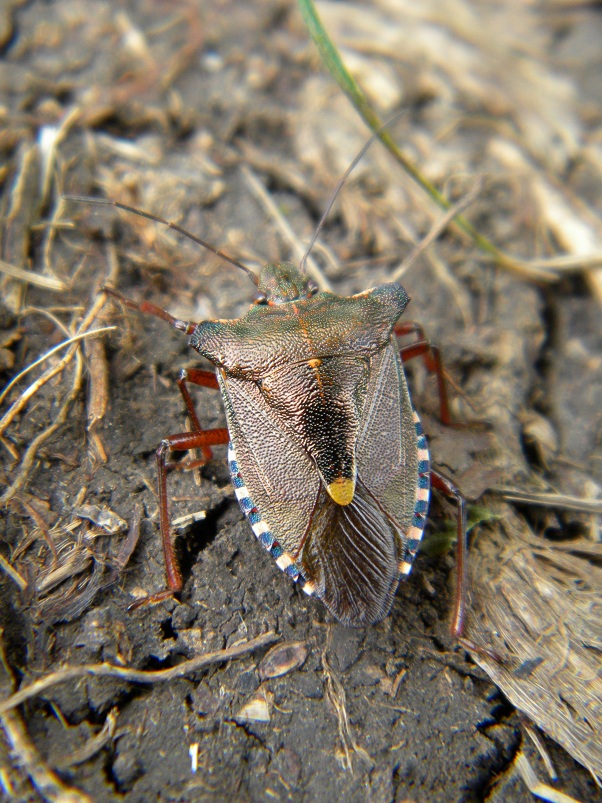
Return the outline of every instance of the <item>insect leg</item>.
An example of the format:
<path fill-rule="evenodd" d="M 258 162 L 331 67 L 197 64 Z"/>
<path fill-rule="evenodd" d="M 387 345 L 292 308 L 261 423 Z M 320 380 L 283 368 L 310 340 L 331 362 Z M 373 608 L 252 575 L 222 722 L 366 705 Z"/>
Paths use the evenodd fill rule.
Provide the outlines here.
<path fill-rule="evenodd" d="M 216 376 L 213 372 L 199 369 L 182 370 L 177 383 L 187 408 L 194 431 L 169 436 L 162 441 L 156 453 L 158 479 L 160 527 L 167 578 L 167 589 L 133 604 L 130 609 L 151 602 L 156 602 L 168 597 L 181 590 L 183 581 L 174 551 L 170 527 L 167 491 L 167 456 L 174 451 L 186 451 L 194 449 L 201 449 L 203 457 L 202 461 L 191 461 L 182 467 L 188 468 L 207 462 L 212 456 L 211 446 L 229 443 L 229 434 L 226 428 L 203 430 L 200 424 L 193 401 L 186 385 L 187 382 L 214 389 L 219 387 Z M 179 320 L 164 310 L 149 302 L 133 302 L 109 287 L 103 287 L 102 291 L 116 299 L 129 309 L 157 317 L 167 322 L 174 328 L 187 334 L 192 334 L 197 324 Z"/>
<path fill-rule="evenodd" d="M 451 633 L 455 638 L 460 639 L 463 633 L 466 607 L 466 600 L 468 576 L 467 571 L 467 508 L 466 501 L 458 489 L 446 476 L 431 468 L 431 483 L 433 487 L 442 492 L 447 496 L 453 498 L 457 505 L 457 562 L 456 569 L 457 579 L 454 612 L 451 625 Z"/>
<path fill-rule="evenodd" d="M 455 484 L 440 472 L 431 468 L 431 485 L 455 501 L 457 505 L 457 515 L 456 588 L 454 610 L 450 626 L 451 635 L 469 650 L 479 653 L 490 658 L 498 663 L 503 663 L 502 657 L 494 651 L 479 645 L 463 637 L 466 615 L 468 587 L 468 554 L 467 531 L 467 505 L 466 501 Z"/>
<path fill-rule="evenodd" d="M 401 347 L 399 352 L 403 363 L 422 355 L 426 367 L 429 372 L 436 373 L 440 406 L 440 419 L 442 423 L 449 426 L 454 424 L 450 411 L 448 399 L 447 388 L 441 355 L 439 349 L 428 341 L 421 325 L 413 322 L 409 322 L 395 327 L 394 331 L 397 336 L 402 336 L 410 334 L 417 334 L 419 338 L 417 342 Z"/>
<path fill-rule="evenodd" d="M 169 436 L 162 441 L 156 453 L 158 476 L 160 527 L 164 553 L 168 588 L 165 597 L 182 589 L 182 578 L 175 555 L 171 535 L 168 507 L 167 486 L 167 467 L 166 456 L 173 451 L 183 451 L 198 448 L 203 449 L 214 445 L 227 444 L 229 440 L 228 430 L 224 428 L 218 428 L 197 432 L 187 432 Z"/>
<path fill-rule="evenodd" d="M 219 386 L 216 375 L 213 371 L 192 368 L 182 370 L 178 379 L 177 384 L 186 406 L 190 420 L 192 424 L 193 432 L 204 432 L 200 424 L 194 402 L 187 387 L 187 383 L 218 390 Z M 182 467 L 189 469 L 202 465 L 212 458 L 212 451 L 209 446 L 205 446 L 201 449 L 203 457 L 201 461 L 190 461 Z"/>

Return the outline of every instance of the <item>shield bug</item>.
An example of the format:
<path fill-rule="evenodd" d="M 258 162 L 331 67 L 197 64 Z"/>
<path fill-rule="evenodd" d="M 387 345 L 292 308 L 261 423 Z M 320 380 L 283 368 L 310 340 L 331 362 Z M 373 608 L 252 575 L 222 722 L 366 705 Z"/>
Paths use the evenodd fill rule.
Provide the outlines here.
<path fill-rule="evenodd" d="M 110 204 L 168 225 L 245 271 L 258 287 L 250 310 L 239 319 L 188 323 L 147 302 L 133 302 L 109 287 L 103 289 L 131 309 L 158 317 L 189 336 L 189 344 L 215 366 L 215 372 L 192 368 L 182 371 L 178 382 L 192 425 L 192 431 L 166 437 L 157 449 L 160 525 L 167 575 L 167 590 L 150 598 L 155 601 L 182 590 L 182 579 L 174 553 L 168 509 L 167 476 L 169 453 L 200 448 L 203 463 L 212 457 L 211 446 L 228 443 L 228 466 L 238 502 L 258 541 L 268 550 L 280 568 L 308 594 L 318 596 L 335 618 L 346 625 L 361 626 L 377 622 L 389 614 L 398 583 L 409 574 L 424 531 L 431 485 L 457 500 L 458 580 L 452 631 L 457 638 L 462 634 L 466 580 L 466 504 L 456 487 L 431 467 L 426 439 L 408 391 L 402 362 L 421 355 L 428 369 L 437 374 L 442 422 L 451 423 L 440 355 L 415 323 L 398 324 L 410 298 L 399 283 L 387 283 L 347 298 L 321 291 L 304 273 L 305 256 L 299 268 L 288 262 L 265 265 L 258 274 L 171 222 L 117 202 L 69 196 L 73 200 Z M 228 428 L 202 429 L 187 384 L 220 390 Z M 375 137 L 370 138 L 341 180 L 306 253 L 306 257 L 343 181 Z M 396 337 L 412 334 L 418 339 L 400 349 Z"/>

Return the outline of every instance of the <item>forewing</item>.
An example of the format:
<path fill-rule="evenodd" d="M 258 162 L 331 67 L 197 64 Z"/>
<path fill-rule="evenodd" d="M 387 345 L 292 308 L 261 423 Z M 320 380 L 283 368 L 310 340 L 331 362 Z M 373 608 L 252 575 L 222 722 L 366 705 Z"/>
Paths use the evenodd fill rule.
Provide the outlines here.
<path fill-rule="evenodd" d="M 379 621 L 389 612 L 398 582 L 401 553 L 401 536 L 387 515 L 383 513 L 370 491 L 359 481 L 353 502 L 345 507 L 335 504 L 321 485 L 315 466 L 292 435 L 279 428 L 260 394 L 251 383 L 220 376 L 232 443 L 231 470 L 239 501 L 257 536 L 276 559 L 279 566 L 300 582 L 306 591 L 319 597 L 337 620 L 347 625 L 360 626 Z"/>
<path fill-rule="evenodd" d="M 418 463 L 414 416 L 400 359 L 394 346 L 390 345 L 372 358 L 368 391 L 357 446 L 358 474 L 368 489 L 405 533 L 411 524 L 414 510 Z"/>
<path fill-rule="evenodd" d="M 220 376 L 229 430 L 239 469 L 250 498 L 279 544 L 293 556 L 300 547 L 319 491 L 320 483 L 315 467 L 306 453 L 291 434 L 280 429 L 261 395 L 252 382 Z"/>

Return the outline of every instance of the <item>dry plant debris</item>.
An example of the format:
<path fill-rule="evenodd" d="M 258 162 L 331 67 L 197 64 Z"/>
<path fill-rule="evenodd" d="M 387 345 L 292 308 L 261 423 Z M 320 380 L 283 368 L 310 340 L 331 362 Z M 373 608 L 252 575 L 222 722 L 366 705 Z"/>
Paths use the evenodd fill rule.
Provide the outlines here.
<path fill-rule="evenodd" d="M 602 778 L 602 675 L 600 671 L 602 650 L 602 543 L 584 539 L 556 542 L 534 537 L 518 518 L 508 512 L 501 519 L 503 525 L 498 532 L 484 532 L 476 539 L 472 553 L 471 570 L 474 601 L 471 612 L 469 633 L 473 639 L 487 638 L 489 645 L 504 657 L 501 665 L 475 653 L 475 659 L 515 705 L 545 732 L 561 744 L 597 778 Z"/>

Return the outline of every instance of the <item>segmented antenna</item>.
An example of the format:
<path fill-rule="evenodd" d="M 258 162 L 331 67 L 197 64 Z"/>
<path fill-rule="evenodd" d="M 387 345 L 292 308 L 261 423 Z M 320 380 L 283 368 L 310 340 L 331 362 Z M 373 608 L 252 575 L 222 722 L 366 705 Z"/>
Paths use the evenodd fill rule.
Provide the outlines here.
<path fill-rule="evenodd" d="M 176 224 L 159 216 L 113 200 L 96 197 L 92 197 L 71 195 L 63 195 L 63 200 L 92 204 L 113 206 L 167 226 L 213 253 L 246 273 L 257 287 L 259 283 L 259 277 L 249 268 L 210 244 Z"/>
<path fill-rule="evenodd" d="M 307 248 L 299 264 L 299 270 L 304 275 L 306 271 L 306 262 L 313 247 L 335 202 L 338 195 L 350 174 L 365 154 L 376 138 L 378 138 L 384 131 L 395 123 L 405 114 L 405 109 L 383 125 L 372 134 L 345 171 L 343 175 L 339 180 Z"/>

